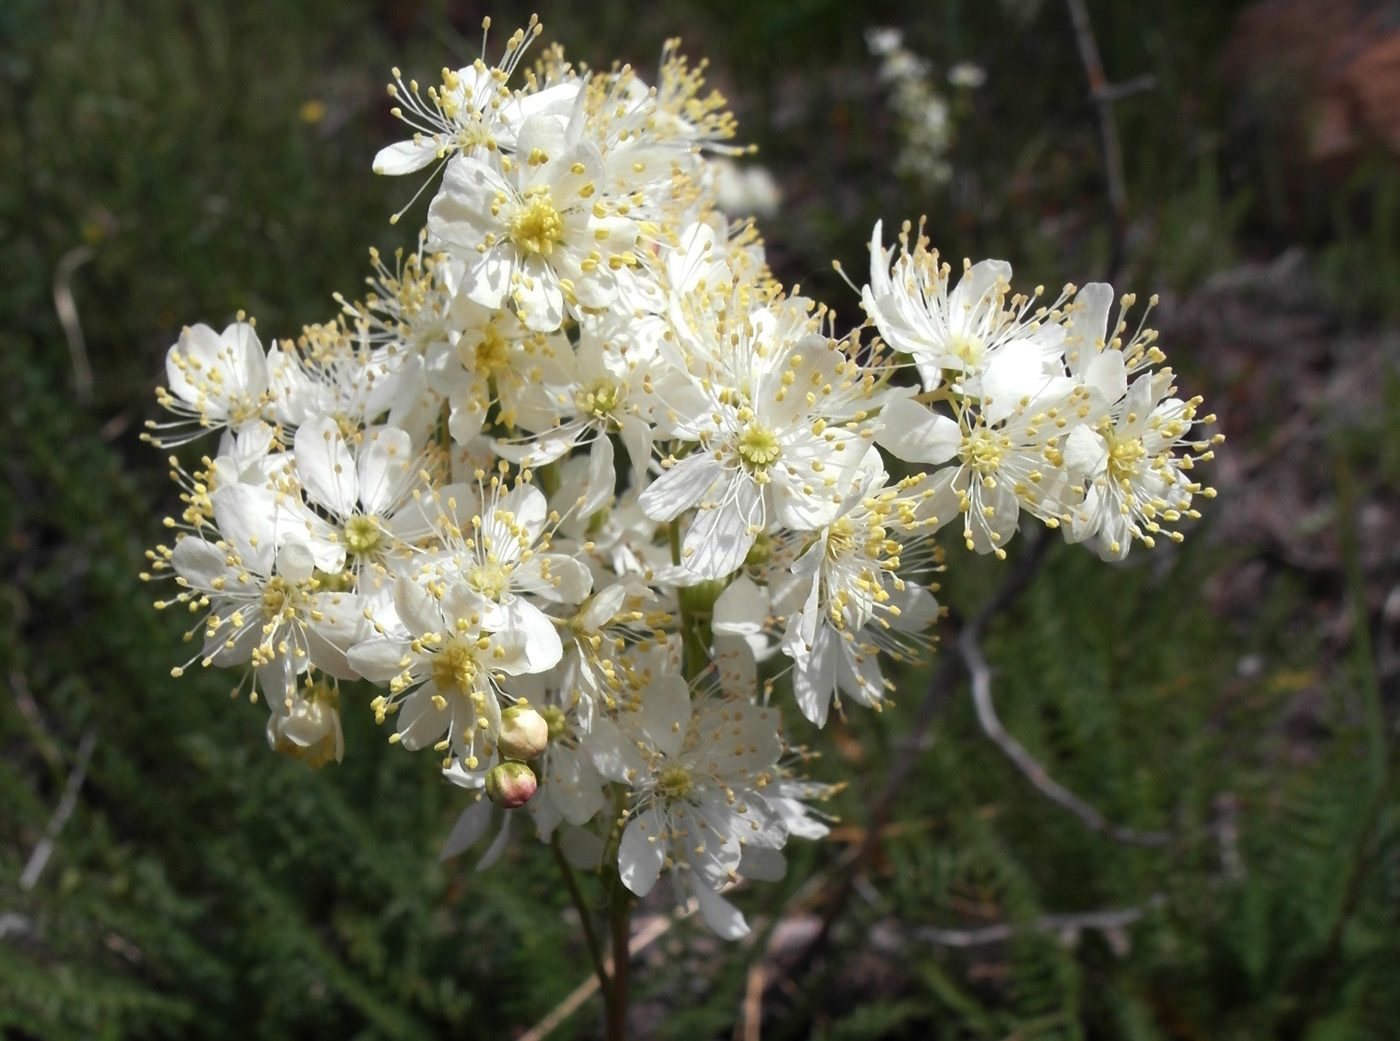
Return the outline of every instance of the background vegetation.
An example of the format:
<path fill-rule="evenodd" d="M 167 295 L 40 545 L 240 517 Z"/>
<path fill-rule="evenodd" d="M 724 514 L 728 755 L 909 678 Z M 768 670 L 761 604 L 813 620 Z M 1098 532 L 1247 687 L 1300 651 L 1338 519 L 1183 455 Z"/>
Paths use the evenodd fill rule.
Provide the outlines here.
<path fill-rule="evenodd" d="M 1370 1038 L 1400 1035 L 1400 849 L 1396 805 L 1400 446 L 1400 180 L 1384 123 L 1362 121 L 1344 148 L 1316 144 L 1334 90 L 1357 112 L 1344 61 L 1387 33 L 1390 5 L 1332 6 L 1340 44 L 1309 34 L 1306 2 L 1274 3 L 1276 24 L 1237 4 L 1092 0 L 1089 11 L 1110 82 L 1152 76 L 1152 86 L 1115 103 L 1129 209 L 1122 286 L 1164 293 L 1156 319 L 1185 391 L 1204 394 L 1230 440 L 1208 476 L 1222 491 L 1185 543 L 1107 569 L 1083 549 L 1051 544 L 1029 589 L 991 623 L 984 642 L 1004 723 L 1057 778 L 1121 825 L 1170 833 L 1165 845 L 1127 845 L 1090 829 L 1034 790 L 979 728 L 964 686 L 907 673 L 894 711 L 857 714 L 818 739 L 817 777 L 848 781 L 833 842 L 796 850 L 788 882 L 741 894 L 756 937 L 731 948 L 683 925 L 638 959 L 638 1037 L 1005 1038 Z M 522 17 L 505 4 L 379 0 L 5 0 L 0 18 L 0 469 L 0 1035 L 15 1038 L 503 1038 L 528 1029 L 588 975 L 550 860 L 523 834 L 493 871 L 435 857 L 463 801 L 423 760 L 389 747 L 364 713 L 346 711 L 347 762 L 316 774 L 266 751 L 262 708 L 227 699 L 230 678 L 202 671 L 174 682 L 182 620 L 156 613 L 136 575 L 177 492 L 139 433 L 180 326 L 250 311 L 270 336 L 322 319 L 365 276 L 366 247 L 405 245 L 422 210 L 386 224 L 415 186 L 369 173 L 373 152 L 397 136 L 382 89 L 392 64 L 421 77 L 475 57 L 483 12 L 507 34 Z M 858 301 L 829 268 L 837 257 L 860 282 L 870 224 L 928 215 L 930 235 L 949 257 L 1006 256 L 1027 282 L 1089 281 L 1104 274 L 1114 248 L 1096 122 L 1065 6 L 1055 0 L 672 2 L 539 7 L 547 32 L 577 60 L 653 67 L 663 39 L 678 34 L 711 70 L 786 196 L 765 228 L 776 273 L 853 317 Z M 980 64 L 988 82 L 958 96 L 952 183 L 920 186 L 890 172 L 900 136 L 862 32 L 892 24 L 943 74 L 957 60 Z M 1031 549 L 1023 540 L 1001 567 L 950 550 L 951 635 Z M 78 798 L 37 881 L 20 878 L 68 790 Z M 559 1038 L 596 1035 L 591 1005 L 560 1026 Z M 1278 33 L 1320 53 L 1297 65 Z M 54 293 L 77 313 L 65 331 Z"/>

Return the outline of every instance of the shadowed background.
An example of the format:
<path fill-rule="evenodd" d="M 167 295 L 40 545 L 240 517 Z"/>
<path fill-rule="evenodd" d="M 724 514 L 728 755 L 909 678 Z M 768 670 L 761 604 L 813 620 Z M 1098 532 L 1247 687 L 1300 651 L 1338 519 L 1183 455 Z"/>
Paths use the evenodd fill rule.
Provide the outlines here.
<path fill-rule="evenodd" d="M 857 321 L 858 297 L 830 270 L 833 258 L 864 282 L 870 225 L 920 217 L 948 259 L 1009 258 L 1021 287 L 1101 279 L 1163 300 L 1152 318 L 1185 395 L 1200 393 L 1230 439 L 1204 477 L 1221 490 L 1186 540 L 1105 568 L 1085 548 L 1051 544 L 1029 589 L 988 623 L 983 642 L 1003 723 L 1053 775 L 1117 824 L 1170 834 L 1165 846 L 1135 847 L 1093 830 L 1036 791 L 980 729 L 963 683 L 929 690 L 929 672 L 905 671 L 892 709 L 789 735 L 822 751 L 813 777 L 850 784 L 828 807 L 842 819 L 828 843 L 790 846 L 789 880 L 738 894 L 756 932 L 730 947 L 683 923 L 637 958 L 636 1037 L 1363 1039 L 1393 1035 L 1400 1018 L 1400 890 L 1393 739 L 1400 630 L 1400 339 L 1400 11 L 1394 3 L 1276 0 L 1260 4 L 1088 2 L 1121 150 L 1123 209 L 1111 207 L 1097 111 L 1063 0 L 912 3 L 660 3 L 538 6 L 546 31 L 577 62 L 654 70 L 663 40 L 678 35 L 724 93 L 783 196 L 763 227 L 776 275 Z M 473 854 L 442 864 L 435 856 L 465 800 L 425 759 L 395 750 L 346 694 L 347 761 L 316 773 L 266 750 L 263 708 L 227 698 L 235 677 L 202 670 L 172 681 L 187 620 L 156 612 L 137 575 L 178 499 L 160 454 L 138 440 L 180 326 L 254 314 L 264 341 L 334 315 L 333 291 L 358 292 L 369 250 L 411 245 L 425 205 L 388 224 L 420 182 L 371 174 L 373 153 L 403 135 L 383 90 L 391 65 L 425 83 L 480 54 L 480 18 L 494 15 L 488 61 L 525 16 L 511 6 L 459 2 L 6 0 L 0 11 L 0 427 L 0 1032 L 8 1038 L 504 1038 L 524 1033 L 589 975 L 564 893 L 523 819 L 505 863 L 475 875 Z M 865 32 L 897 26 L 950 108 L 949 178 L 937 184 L 894 169 L 907 136 Z M 1018 538 L 1006 563 L 971 558 L 951 539 L 943 590 L 954 634 L 1030 547 Z M 551 1036 L 595 1037 L 597 1009 L 587 1005 Z M 953 87 L 947 73 L 966 61 L 986 72 L 980 87 Z"/>

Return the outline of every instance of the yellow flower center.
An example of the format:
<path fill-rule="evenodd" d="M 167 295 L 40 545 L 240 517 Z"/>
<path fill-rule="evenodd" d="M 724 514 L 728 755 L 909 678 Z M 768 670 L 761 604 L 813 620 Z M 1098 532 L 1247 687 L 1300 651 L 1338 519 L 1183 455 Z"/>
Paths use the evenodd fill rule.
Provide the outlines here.
<path fill-rule="evenodd" d="M 959 333 L 952 336 L 951 345 L 954 355 L 969 369 L 976 369 L 984 357 L 985 345 L 980 338 Z"/>
<path fill-rule="evenodd" d="M 468 583 L 474 591 L 496 602 L 508 589 L 510 584 L 509 569 L 498 563 L 490 561 L 471 567 L 466 575 Z"/>
<path fill-rule="evenodd" d="M 510 356 L 510 345 L 493 321 L 484 331 L 480 340 L 473 345 L 469 340 L 464 340 L 459 343 L 459 353 L 464 367 L 474 370 L 488 379 L 507 367 Z"/>
<path fill-rule="evenodd" d="M 621 389 L 611 380 L 605 377 L 594 381 L 585 388 L 575 393 L 576 406 L 581 414 L 600 420 L 608 420 L 621 403 Z"/>
<path fill-rule="evenodd" d="M 742 432 L 738 440 L 737 451 L 746 468 L 753 472 L 764 472 L 779 456 L 781 447 L 778 437 L 774 432 L 755 423 L 750 423 Z"/>
<path fill-rule="evenodd" d="M 372 556 L 382 543 L 384 534 L 377 518 L 372 516 L 357 516 L 350 519 L 345 526 L 343 538 L 347 553 L 356 558 L 362 559 Z"/>
<path fill-rule="evenodd" d="M 290 618 L 304 599 L 298 587 L 281 577 L 272 577 L 264 588 L 262 598 L 262 611 L 265 618 L 270 621 L 280 618 Z"/>
<path fill-rule="evenodd" d="M 960 461 L 983 476 L 994 474 L 998 470 L 1003 451 L 1007 444 L 1007 440 L 986 429 L 980 429 L 970 436 L 964 437 L 958 453 Z"/>
<path fill-rule="evenodd" d="M 834 561 L 853 552 L 856 543 L 853 525 L 848 517 L 843 516 L 834 521 L 828 528 L 825 549 L 825 556 L 828 561 Z"/>
<path fill-rule="evenodd" d="M 523 251 L 528 254 L 549 256 L 557 242 L 562 241 L 564 222 L 562 216 L 553 203 L 547 188 L 532 195 L 525 204 L 519 207 L 511 219 L 509 232 L 511 240 Z"/>
<path fill-rule="evenodd" d="M 1147 455 L 1147 451 L 1140 438 L 1134 438 L 1118 441 L 1108 435 L 1109 451 L 1107 467 L 1111 479 L 1119 483 L 1132 480 L 1140 475 L 1141 471 L 1139 464 Z"/>
<path fill-rule="evenodd" d="M 777 548 L 776 540 L 766 531 L 762 531 L 756 536 L 755 541 L 745 558 L 745 567 L 760 568 L 770 562 Z"/>
<path fill-rule="evenodd" d="M 672 801 L 684 798 L 693 789 L 694 785 L 690 772 L 686 767 L 679 765 L 673 765 L 665 768 L 658 777 L 657 788 L 658 794 L 667 801 Z"/>
<path fill-rule="evenodd" d="M 551 743 L 563 738 L 567 734 L 569 727 L 563 710 L 557 706 L 549 705 L 539 710 L 541 716 L 545 719 L 548 730 L 548 737 Z"/>
<path fill-rule="evenodd" d="M 431 678 L 438 689 L 444 692 L 455 690 L 464 693 L 473 690 L 478 672 L 476 640 L 458 636 L 451 639 L 431 658 Z"/>

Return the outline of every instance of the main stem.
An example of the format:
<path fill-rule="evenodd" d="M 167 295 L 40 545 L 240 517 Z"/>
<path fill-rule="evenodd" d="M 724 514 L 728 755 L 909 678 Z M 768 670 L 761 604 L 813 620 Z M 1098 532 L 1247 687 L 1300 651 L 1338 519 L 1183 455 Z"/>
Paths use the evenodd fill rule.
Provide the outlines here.
<path fill-rule="evenodd" d="M 587 946 L 608 1016 L 611 1017 L 614 1000 L 613 984 L 610 978 L 597 932 L 594 926 L 592 912 L 578 886 L 577 881 L 560 844 L 559 833 L 556 829 L 551 841 L 551 847 L 568 892 L 579 916 Z"/>
<path fill-rule="evenodd" d="M 626 1041 L 627 1031 L 628 989 L 630 961 L 630 923 L 632 908 L 632 895 L 621 882 L 619 878 L 615 878 L 609 903 L 612 956 L 612 1000 L 606 1005 L 606 1041 Z"/>

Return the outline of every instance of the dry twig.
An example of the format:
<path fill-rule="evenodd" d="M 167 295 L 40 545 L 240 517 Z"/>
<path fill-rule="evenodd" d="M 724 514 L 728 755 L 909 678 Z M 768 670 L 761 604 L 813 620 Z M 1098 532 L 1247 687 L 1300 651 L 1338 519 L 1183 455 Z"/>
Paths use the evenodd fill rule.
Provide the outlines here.
<path fill-rule="evenodd" d="M 997 745 L 1036 788 L 1053 801 L 1076 815 L 1085 825 L 1122 843 L 1149 846 L 1163 845 L 1171 839 L 1168 832 L 1141 832 L 1109 822 L 1097 809 L 1053 779 L 1044 766 L 1030 754 L 1020 742 L 1005 729 L 996 712 L 992 696 L 990 670 L 978 646 L 976 630 L 969 626 L 959 637 L 958 650 L 970 675 L 972 695 L 979 723 L 986 734 Z"/>
<path fill-rule="evenodd" d="M 64 792 L 47 825 L 44 834 L 28 859 L 19 880 L 21 890 L 30 890 L 36 885 L 52 854 L 57 837 L 76 806 L 78 795 L 85 778 L 89 762 L 96 743 L 96 731 L 90 728 L 82 737 L 75 762 L 69 775 Z"/>

